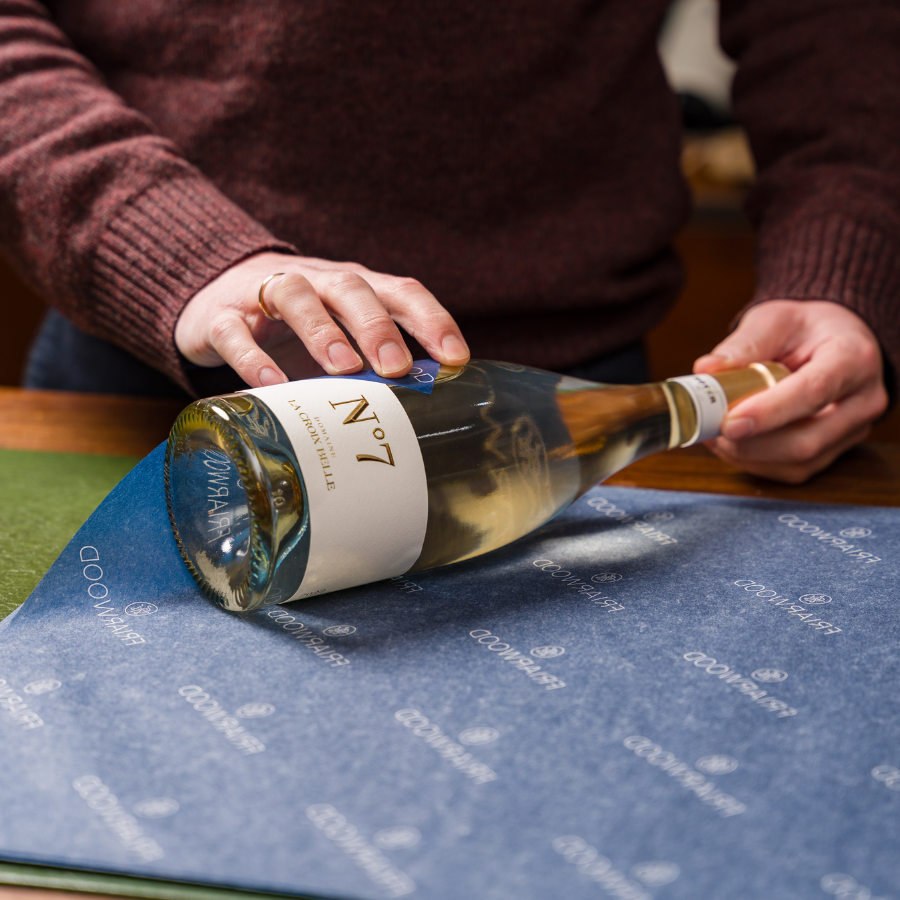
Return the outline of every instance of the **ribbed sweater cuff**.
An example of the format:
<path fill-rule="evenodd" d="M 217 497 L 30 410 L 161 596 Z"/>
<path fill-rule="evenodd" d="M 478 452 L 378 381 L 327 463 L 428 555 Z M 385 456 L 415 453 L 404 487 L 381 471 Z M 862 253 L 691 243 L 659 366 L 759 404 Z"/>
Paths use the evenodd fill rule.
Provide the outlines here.
<path fill-rule="evenodd" d="M 871 328 L 881 343 L 882 351 L 889 365 L 886 375 L 889 390 L 894 391 L 893 374 L 900 371 L 900 241 L 868 225 L 836 216 L 800 223 L 786 222 L 777 229 L 762 229 L 758 253 L 758 284 L 752 305 L 771 299 L 825 300 L 840 303 L 857 313 Z"/>
<path fill-rule="evenodd" d="M 208 182 L 197 176 L 153 186 L 124 207 L 108 225 L 96 253 L 90 289 L 94 323 L 105 322 L 104 337 L 171 377 L 189 392 L 193 391 L 174 341 L 175 323 L 184 306 L 199 290 L 231 266 L 261 251 L 296 253 L 296 248 L 278 239 L 220 193 Z"/>

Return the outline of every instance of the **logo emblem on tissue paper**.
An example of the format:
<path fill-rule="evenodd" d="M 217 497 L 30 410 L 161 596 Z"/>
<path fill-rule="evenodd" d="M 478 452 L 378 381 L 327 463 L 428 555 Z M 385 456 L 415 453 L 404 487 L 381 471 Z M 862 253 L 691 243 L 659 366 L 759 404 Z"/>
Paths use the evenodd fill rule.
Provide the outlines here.
<path fill-rule="evenodd" d="M 565 647 L 548 645 L 547 646 L 543 646 L 532 648 L 530 652 L 532 656 L 541 659 L 545 659 L 554 658 L 563 655 L 565 652 Z"/>
<path fill-rule="evenodd" d="M 236 710 L 236 715 L 241 718 L 260 718 L 270 716 L 275 712 L 275 708 L 272 704 L 256 702 L 243 705 Z"/>
<path fill-rule="evenodd" d="M 679 866 L 673 863 L 659 860 L 653 860 L 639 863 L 633 866 L 630 871 L 633 877 L 648 887 L 655 887 L 667 884 L 678 878 L 680 871 Z"/>
<path fill-rule="evenodd" d="M 158 607 L 151 603 L 147 602 L 135 602 L 125 607 L 125 613 L 128 615 L 137 617 L 151 615 L 158 611 Z"/>
<path fill-rule="evenodd" d="M 698 770 L 706 774 L 713 775 L 719 775 L 728 774 L 734 771 L 738 766 L 738 761 L 732 757 L 725 755 L 710 755 L 698 759 L 695 766 Z"/>
<path fill-rule="evenodd" d="M 667 511 L 662 511 L 658 512 L 650 512 L 643 515 L 642 519 L 647 522 L 660 522 L 669 521 L 674 518 L 674 513 Z"/>
<path fill-rule="evenodd" d="M 807 605 L 818 605 L 830 603 L 832 602 L 832 597 L 819 593 L 815 593 L 811 594 L 805 595 L 799 598 L 800 603 Z"/>
<path fill-rule="evenodd" d="M 751 673 L 751 678 L 759 682 L 766 683 L 780 683 L 787 679 L 788 675 L 785 671 L 772 668 L 762 668 L 756 670 Z"/>
<path fill-rule="evenodd" d="M 846 538 L 861 538 L 868 537 L 872 534 L 871 529 L 863 527 L 852 527 L 843 530 L 840 532 L 840 536 Z"/>
<path fill-rule="evenodd" d="M 498 739 L 499 735 L 499 730 L 485 726 L 476 726 L 464 730 L 458 735 L 459 742 L 465 745 L 472 746 L 488 744 Z"/>
<path fill-rule="evenodd" d="M 47 693 L 56 690 L 63 685 L 60 681 L 53 679 L 45 679 L 32 682 L 26 685 L 24 689 L 26 693 L 37 695 Z"/>
<path fill-rule="evenodd" d="M 351 625 L 338 625 L 336 626 L 331 626 L 323 630 L 323 634 L 330 636 L 346 636 L 355 633 L 357 629 Z"/>
<path fill-rule="evenodd" d="M 375 845 L 384 850 L 406 849 L 416 845 L 421 839 L 421 833 L 417 828 L 410 826 L 396 826 L 379 830 L 374 836 L 373 841 Z"/>
<path fill-rule="evenodd" d="M 880 900 L 873 897 L 871 889 L 858 883 L 852 876 L 844 873 L 830 873 L 820 878 L 820 886 L 825 893 L 835 896 L 842 900 Z"/>
<path fill-rule="evenodd" d="M 622 579 L 622 575 L 615 573 L 600 573 L 591 577 L 591 581 L 598 583 L 609 583 L 616 582 Z"/>
<path fill-rule="evenodd" d="M 135 804 L 132 811 L 138 816 L 144 818 L 162 818 L 170 816 L 176 813 L 180 808 L 178 802 L 172 798 L 163 797 L 146 799 Z"/>
<path fill-rule="evenodd" d="M 874 767 L 871 771 L 872 777 L 877 781 L 884 783 L 887 788 L 891 790 L 900 792 L 900 769 L 890 765 L 881 765 Z"/>

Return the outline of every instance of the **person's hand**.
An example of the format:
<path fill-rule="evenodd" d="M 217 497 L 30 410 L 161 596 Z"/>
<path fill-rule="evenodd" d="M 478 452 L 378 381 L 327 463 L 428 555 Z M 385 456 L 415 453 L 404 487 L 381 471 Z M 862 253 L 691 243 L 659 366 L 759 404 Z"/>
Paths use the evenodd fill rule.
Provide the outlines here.
<path fill-rule="evenodd" d="M 782 362 L 792 373 L 773 388 L 741 401 L 724 418 L 721 437 L 707 443 L 711 450 L 723 459 L 751 473 L 784 482 L 801 483 L 830 464 L 839 455 L 868 435 L 871 423 L 886 410 L 888 399 L 883 380 L 881 352 L 875 335 L 857 314 L 833 302 L 772 300 L 750 308 L 732 334 L 694 364 L 695 373 L 710 373 L 768 360 Z"/>
<path fill-rule="evenodd" d="M 415 280 L 373 272 L 360 265 L 272 253 L 260 253 L 232 267 L 202 289 L 187 303 L 175 326 L 175 344 L 189 361 L 202 366 L 230 365 L 251 388 L 274 384 L 309 374 L 306 352 L 330 375 L 354 373 L 365 365 L 338 323 L 343 326 L 378 373 L 385 377 L 399 377 L 409 372 L 413 360 L 395 323 L 399 323 L 435 360 L 450 365 L 463 365 L 469 358 L 469 351 L 454 320 L 429 291 Z M 265 317 L 258 303 L 260 285 L 269 274 L 287 273 L 268 282 L 263 295 L 268 312 L 282 321 L 273 321 Z"/>

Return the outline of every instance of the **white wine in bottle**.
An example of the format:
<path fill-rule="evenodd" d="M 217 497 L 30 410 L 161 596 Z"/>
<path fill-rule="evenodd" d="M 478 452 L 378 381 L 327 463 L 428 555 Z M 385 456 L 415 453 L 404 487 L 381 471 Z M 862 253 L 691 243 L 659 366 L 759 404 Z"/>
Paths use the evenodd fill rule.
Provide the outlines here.
<path fill-rule="evenodd" d="M 460 368 L 421 362 L 405 380 L 387 381 L 373 375 L 314 379 L 199 400 L 183 411 L 172 429 L 166 452 L 166 495 L 172 527 L 183 559 L 206 594 L 228 610 L 244 611 L 471 558 L 512 542 L 544 523 L 595 484 L 644 455 L 714 437 L 728 405 L 775 384 L 788 370 L 771 362 L 709 376 L 692 376 L 639 386 L 599 385 L 524 366 L 476 360 Z"/>

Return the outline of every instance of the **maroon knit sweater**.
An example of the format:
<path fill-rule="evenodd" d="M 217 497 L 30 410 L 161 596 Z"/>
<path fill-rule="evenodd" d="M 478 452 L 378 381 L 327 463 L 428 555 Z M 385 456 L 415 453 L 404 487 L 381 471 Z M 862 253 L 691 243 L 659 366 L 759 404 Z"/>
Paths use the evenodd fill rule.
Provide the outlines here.
<path fill-rule="evenodd" d="M 656 37 L 668 0 L 523 0 L 510 6 L 482 1 L 348 3 L 341 0 L 60 0 L 45 7 L 33 0 L 0 0 L 0 245 L 25 278 L 77 325 L 124 348 L 187 385 L 172 331 L 181 308 L 200 287 L 246 256 L 268 248 L 360 263 L 376 270 L 418 277 L 457 316 L 474 354 L 560 369 L 630 342 L 656 323 L 677 291 L 681 275 L 669 241 L 688 211 L 688 195 L 679 173 L 679 114 L 656 55 Z M 734 105 L 750 136 L 762 174 L 749 206 L 761 230 L 758 298 L 820 298 L 845 303 L 869 322 L 900 369 L 900 7 L 894 0 L 722 0 L 723 45 L 739 62 Z"/>

